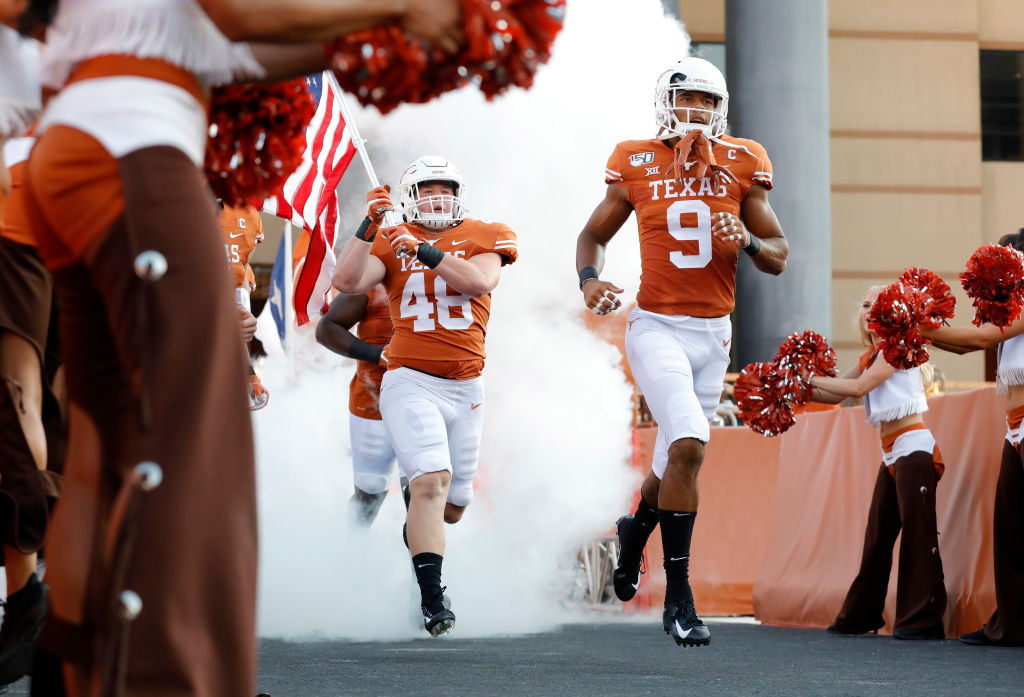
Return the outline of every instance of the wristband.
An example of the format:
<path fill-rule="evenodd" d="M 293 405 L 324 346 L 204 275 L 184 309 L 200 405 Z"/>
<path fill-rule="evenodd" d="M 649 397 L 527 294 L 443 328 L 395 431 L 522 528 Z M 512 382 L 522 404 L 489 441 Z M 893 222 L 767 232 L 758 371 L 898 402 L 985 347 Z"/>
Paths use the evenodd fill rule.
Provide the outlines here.
<path fill-rule="evenodd" d="M 441 262 L 446 254 L 443 251 L 429 244 L 424 243 L 420 243 L 417 249 L 416 258 L 430 269 L 436 268 Z"/>
<path fill-rule="evenodd" d="M 599 275 L 595 267 L 591 266 L 585 266 L 579 273 L 579 286 L 581 290 L 586 280 L 598 279 Z"/>
<path fill-rule="evenodd" d="M 752 234 L 748 233 L 750 241 L 748 245 L 742 248 L 745 253 L 751 257 L 753 257 L 757 255 L 761 248 L 761 243 L 760 239 Z"/>
<path fill-rule="evenodd" d="M 366 216 L 360 225 L 354 236 L 358 239 L 368 242 L 372 241 L 372 236 L 368 238 L 367 233 L 371 227 L 372 222 L 370 218 Z"/>
<path fill-rule="evenodd" d="M 348 351 L 348 355 L 353 358 L 375 364 L 379 363 L 381 355 L 383 352 L 383 347 L 368 343 L 357 338 L 352 341 Z"/>

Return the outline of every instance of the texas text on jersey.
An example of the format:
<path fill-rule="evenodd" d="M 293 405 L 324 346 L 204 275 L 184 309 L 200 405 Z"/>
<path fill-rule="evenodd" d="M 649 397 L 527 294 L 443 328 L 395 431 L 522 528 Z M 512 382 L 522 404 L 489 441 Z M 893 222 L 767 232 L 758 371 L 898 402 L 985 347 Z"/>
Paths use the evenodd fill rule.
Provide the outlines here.
<path fill-rule="evenodd" d="M 387 367 L 360 360 L 356 364 L 356 372 L 350 384 L 349 410 L 354 415 L 365 419 L 382 420 L 379 409 L 381 381 Z M 386 346 L 391 340 L 393 330 L 387 293 L 383 285 L 378 285 L 367 293 L 367 304 L 363 318 L 358 324 L 356 332 L 359 339 L 375 346 Z"/>
<path fill-rule="evenodd" d="M 442 278 L 415 259 L 398 259 L 384 235 L 377 235 L 370 253 L 381 259 L 386 268 L 385 285 L 388 289 L 394 333 L 388 352 L 388 368 L 408 367 L 442 377 L 457 379 L 473 378 L 481 374 L 485 359 L 484 340 L 490 309 L 490 293 L 477 299 L 465 296 L 448 287 Z M 404 226 L 410 233 L 447 253 L 467 259 L 482 253 L 498 253 L 502 258 L 502 264 L 514 263 L 518 255 L 515 233 L 505 224 L 466 218 L 458 225 L 439 234 L 425 235 L 422 229 L 411 225 Z"/>
<path fill-rule="evenodd" d="M 741 203 L 751 185 L 757 184 L 772 189 L 772 166 L 763 147 L 751 140 L 721 136 L 712 141 L 714 159 L 737 180 L 726 183 L 709 169 L 702 178 L 687 176 L 692 162 L 687 162 L 681 177 L 671 172 L 675 152 L 660 139 L 623 141 L 617 145 L 608 161 L 605 183 L 624 185 L 637 216 L 640 240 L 642 273 L 637 302 L 642 309 L 662 314 L 717 317 L 729 314 L 734 308 L 735 277 L 739 247 L 735 244 L 714 238 L 711 233 L 713 215 L 724 211 L 739 216 Z"/>

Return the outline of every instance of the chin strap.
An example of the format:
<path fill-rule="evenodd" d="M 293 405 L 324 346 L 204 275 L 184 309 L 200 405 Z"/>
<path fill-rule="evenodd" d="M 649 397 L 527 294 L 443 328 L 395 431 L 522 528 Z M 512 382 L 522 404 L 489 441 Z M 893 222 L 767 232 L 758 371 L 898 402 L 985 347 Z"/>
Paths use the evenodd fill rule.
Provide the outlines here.
<path fill-rule="evenodd" d="M 711 142 L 700 129 L 694 129 L 681 136 L 674 148 L 674 156 L 673 163 L 667 173 L 681 182 L 688 173 L 686 163 L 692 159 L 696 161 L 690 167 L 694 177 L 699 179 L 704 177 L 710 169 L 717 184 L 727 185 L 737 181 L 736 177 L 730 173 L 728 169 L 718 165 L 713 153 Z"/>

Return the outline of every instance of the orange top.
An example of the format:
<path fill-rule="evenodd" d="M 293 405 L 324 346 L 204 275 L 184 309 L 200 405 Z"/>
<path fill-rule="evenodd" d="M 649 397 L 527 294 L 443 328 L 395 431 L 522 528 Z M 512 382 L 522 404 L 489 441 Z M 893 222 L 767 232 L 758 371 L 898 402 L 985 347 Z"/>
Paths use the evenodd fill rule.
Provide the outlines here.
<path fill-rule="evenodd" d="M 662 314 L 717 317 L 729 314 L 735 306 L 735 278 L 739 248 L 736 243 L 714 239 L 711 234 L 712 216 L 723 211 L 739 216 L 741 202 L 755 182 L 770 190 L 772 168 L 764 148 L 754 141 L 722 136 L 724 144 L 712 141 L 712 152 L 718 164 L 726 168 L 739 181 L 726 185 L 717 182 L 709 169 L 703 178 L 683 177 L 682 181 L 667 173 L 673 164 L 675 151 L 659 139 L 623 141 L 616 146 L 608 161 L 605 182 L 625 186 L 638 221 L 641 256 L 641 283 L 637 301 L 642 309 Z"/>
<path fill-rule="evenodd" d="M 876 348 L 869 349 L 858 358 L 858 367 L 859 373 L 863 374 L 868 367 L 873 363 L 875 358 L 880 351 Z"/>
<path fill-rule="evenodd" d="M 384 283 L 390 299 L 390 311 L 395 330 L 388 352 L 388 368 L 409 367 L 438 376 L 455 379 L 469 379 L 481 375 L 485 357 L 484 342 L 490 309 L 490 294 L 477 298 L 470 298 L 450 289 L 442 278 L 415 259 L 398 259 L 384 235 L 377 235 L 370 253 L 380 258 L 386 268 Z M 413 235 L 450 254 L 467 259 L 483 253 L 498 253 L 505 264 L 514 262 L 518 256 L 515 233 L 505 224 L 466 218 L 460 225 L 439 234 L 430 234 L 415 225 L 404 225 Z"/>
<path fill-rule="evenodd" d="M 246 281 L 249 256 L 256 246 L 264 240 L 264 236 L 261 219 L 257 211 L 251 207 L 239 208 L 224 206 L 219 217 L 219 222 L 222 230 L 227 261 L 231 270 L 233 287 L 244 287 L 251 290 Z"/>
<path fill-rule="evenodd" d="M 349 407 L 351 413 L 362 418 L 378 420 L 382 419 L 379 409 L 379 395 L 381 383 L 386 367 L 372 364 L 366 361 L 357 361 L 356 373 L 350 385 L 350 394 Z M 391 340 L 393 332 L 388 294 L 383 285 L 378 285 L 366 295 L 368 301 L 364 316 L 357 326 L 357 337 L 368 343 L 385 347 Z"/>

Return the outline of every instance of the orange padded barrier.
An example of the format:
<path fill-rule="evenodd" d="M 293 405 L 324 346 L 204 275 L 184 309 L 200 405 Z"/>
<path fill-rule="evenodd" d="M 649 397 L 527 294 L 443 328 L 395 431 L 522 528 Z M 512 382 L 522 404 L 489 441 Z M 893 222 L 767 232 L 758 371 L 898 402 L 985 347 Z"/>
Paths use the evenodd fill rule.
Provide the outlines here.
<path fill-rule="evenodd" d="M 805 415 L 780 439 L 779 470 L 769 544 L 754 585 L 753 603 L 756 618 L 767 624 L 819 628 L 832 624 L 858 568 L 872 486 L 881 459 L 876 431 L 864 423 L 864 410 L 860 407 Z M 937 490 L 937 517 L 940 547 L 949 602 L 944 620 L 949 637 L 979 629 L 995 608 L 991 533 L 994 495 L 1005 428 L 1005 400 L 990 388 L 930 398 L 925 418 L 940 447 L 947 468 Z M 891 633 L 895 604 L 895 556 L 885 611 L 885 633 Z M 744 512 L 737 507 L 732 513 L 741 517 Z M 737 480 L 738 489 L 748 484 Z"/>
<path fill-rule="evenodd" d="M 716 427 L 711 429 L 711 439 L 699 477 L 700 503 L 691 548 L 690 576 L 699 612 L 710 615 L 753 614 L 752 596 L 754 583 L 768 545 L 779 467 L 780 440 L 765 438 L 745 428 Z M 643 579 L 637 597 L 625 606 L 630 610 L 660 608 L 664 602 L 665 580 L 659 527 L 652 535 L 647 547 L 649 572 Z M 656 433 L 656 428 L 642 428 L 634 430 L 634 465 L 643 472 L 649 472 Z"/>
<path fill-rule="evenodd" d="M 881 461 L 878 432 L 865 423 L 863 407 L 802 414 L 794 427 L 781 438 L 764 438 L 744 428 L 714 428 L 700 477 L 700 506 L 692 544 L 691 579 L 700 612 L 708 615 L 753 614 L 764 623 L 821 629 L 831 624 L 858 569 L 873 482 Z M 926 421 L 937 440 L 947 466 L 937 491 L 937 519 L 949 602 L 944 624 L 950 637 L 980 628 L 994 609 L 991 527 L 993 500 L 1005 427 L 1004 400 L 991 388 L 930 398 Z M 648 567 L 636 599 L 626 605 L 627 611 L 661 607 L 665 586 L 660 535 L 656 529 L 647 547 Z M 634 466 L 648 473 L 656 428 L 634 430 Z M 888 624 L 882 633 L 890 633 L 894 610 L 897 543 L 885 614 Z"/>

